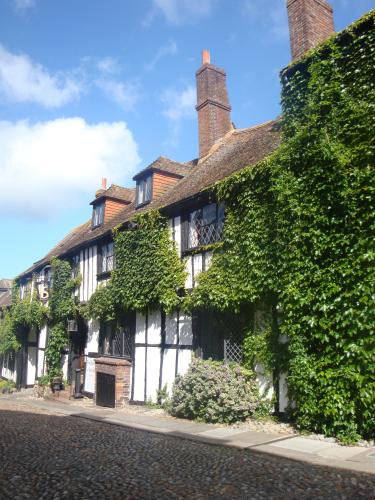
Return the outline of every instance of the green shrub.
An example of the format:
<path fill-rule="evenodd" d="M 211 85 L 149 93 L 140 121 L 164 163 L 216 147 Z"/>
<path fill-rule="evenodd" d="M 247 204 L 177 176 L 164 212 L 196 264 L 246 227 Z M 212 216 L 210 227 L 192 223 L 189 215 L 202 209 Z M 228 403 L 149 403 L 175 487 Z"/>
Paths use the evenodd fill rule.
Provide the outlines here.
<path fill-rule="evenodd" d="M 245 420 L 254 414 L 261 404 L 257 382 L 253 373 L 242 368 L 238 365 L 225 365 L 219 362 L 205 361 L 198 359 L 194 359 L 185 375 L 179 375 L 174 382 L 170 406 L 170 411 L 173 416 L 198 420 L 211 423 L 233 423 Z"/>

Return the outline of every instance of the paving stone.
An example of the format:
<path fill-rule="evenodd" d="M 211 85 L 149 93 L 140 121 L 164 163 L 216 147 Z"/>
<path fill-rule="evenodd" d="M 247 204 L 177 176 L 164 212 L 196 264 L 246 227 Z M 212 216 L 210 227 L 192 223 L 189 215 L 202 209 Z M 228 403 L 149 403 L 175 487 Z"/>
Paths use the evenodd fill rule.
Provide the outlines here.
<path fill-rule="evenodd" d="M 375 488 L 375 476 L 261 454 L 248 450 L 242 450 L 221 446 L 213 446 L 168 435 L 151 433 L 72 416 L 63 415 L 41 408 L 34 408 L 16 401 L 3 400 L 0 396 L 0 496 L 1 500 L 30 499 L 55 499 L 84 500 L 88 498 L 105 499 L 278 499 L 373 499 Z"/>

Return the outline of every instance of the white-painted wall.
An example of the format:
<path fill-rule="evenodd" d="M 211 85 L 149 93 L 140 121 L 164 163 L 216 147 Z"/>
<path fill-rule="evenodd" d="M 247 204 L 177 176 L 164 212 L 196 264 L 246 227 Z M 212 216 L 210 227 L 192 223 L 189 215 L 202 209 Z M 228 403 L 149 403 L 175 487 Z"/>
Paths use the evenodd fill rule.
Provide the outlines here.
<path fill-rule="evenodd" d="M 86 356 L 89 352 L 97 353 L 98 351 L 99 341 L 99 337 L 100 325 L 99 321 L 91 319 L 87 323 L 88 330 L 87 337 L 87 342 L 85 348 L 85 352 Z"/>
<path fill-rule="evenodd" d="M 145 315 L 137 313 L 136 318 L 136 329 L 135 344 L 148 344 L 144 346 L 136 346 L 133 366 L 134 372 L 133 381 L 134 385 L 133 400 L 138 401 L 145 401 L 145 379 L 146 381 L 146 400 L 156 401 L 157 391 L 159 389 L 160 371 L 162 355 L 161 340 L 162 342 L 161 328 L 162 324 L 160 311 L 148 313 L 147 322 Z M 170 393 L 176 373 L 185 373 L 190 363 L 193 343 L 192 320 L 190 316 L 175 312 L 165 317 L 165 344 L 176 345 L 176 348 L 164 348 L 163 354 L 161 380 L 161 389 L 166 385 Z M 187 348 L 177 348 L 177 343 L 182 346 L 192 346 Z"/>
<path fill-rule="evenodd" d="M 27 351 L 27 380 L 26 382 L 28 386 L 33 385 L 35 384 L 37 363 L 37 348 L 35 347 L 28 346 Z"/>
<path fill-rule="evenodd" d="M 279 411 L 281 412 L 285 412 L 289 404 L 288 390 L 287 381 L 287 374 L 283 372 L 280 376 L 279 381 Z"/>
<path fill-rule="evenodd" d="M 97 246 L 95 245 L 85 249 L 80 252 L 80 272 L 82 280 L 80 285 L 79 292 L 79 298 L 81 302 L 87 302 L 95 290 L 97 285 Z"/>
<path fill-rule="evenodd" d="M 95 392 L 95 358 L 87 357 L 86 360 L 85 370 L 84 387 L 84 391 L 90 393 L 94 394 Z"/>
<path fill-rule="evenodd" d="M 158 347 L 147 347 L 147 374 L 146 379 L 147 383 L 146 388 L 146 400 L 156 402 L 157 400 L 157 391 L 159 387 L 160 360 L 161 358 L 161 349 Z"/>
<path fill-rule="evenodd" d="M 191 362 L 192 355 L 192 351 L 189 349 L 181 349 L 179 350 L 178 363 L 178 374 L 182 375 L 186 373 L 188 369 Z"/>
<path fill-rule="evenodd" d="M 144 401 L 144 395 L 145 363 L 145 357 L 146 347 L 138 347 L 135 349 L 134 364 L 133 368 L 134 374 L 133 381 L 134 379 L 133 399 L 136 401 Z"/>

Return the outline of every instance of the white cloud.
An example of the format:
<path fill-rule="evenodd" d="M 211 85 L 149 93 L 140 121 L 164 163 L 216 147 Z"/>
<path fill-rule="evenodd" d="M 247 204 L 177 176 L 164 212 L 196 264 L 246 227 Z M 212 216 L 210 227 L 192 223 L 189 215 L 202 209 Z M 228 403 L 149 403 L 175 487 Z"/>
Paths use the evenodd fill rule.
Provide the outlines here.
<path fill-rule="evenodd" d="M 29 218 L 36 217 L 44 219 L 75 206 L 82 197 L 93 195 L 98 187 L 102 176 L 107 177 L 110 183 L 120 183 L 128 176 L 134 174 L 140 162 L 137 145 L 125 122 L 88 124 L 81 118 L 67 118 L 33 124 L 26 121 L 11 122 L 7 121 L 0 121 L 0 176 L 2 183 L 2 191 L 0 199 L 0 210 L 3 215 L 9 214 Z"/>
<path fill-rule="evenodd" d="M 251 20 L 254 25 L 260 26 L 264 29 L 266 33 L 271 35 L 276 40 L 282 40 L 287 39 L 289 33 L 288 29 L 287 10 L 285 4 L 285 0 L 243 0 L 242 5 L 242 12 Z"/>
<path fill-rule="evenodd" d="M 35 6 L 36 3 L 35 0 L 13 0 L 15 9 L 20 11 L 24 11 Z"/>
<path fill-rule="evenodd" d="M 165 106 L 163 113 L 166 117 L 173 121 L 178 121 L 184 118 L 193 118 L 195 115 L 196 91 L 193 86 L 189 85 L 184 90 L 167 89 L 162 96 L 162 101 Z"/>
<path fill-rule="evenodd" d="M 116 74 L 120 72 L 121 70 L 120 64 L 118 63 L 117 59 L 111 56 L 107 56 L 107 57 L 100 59 L 97 63 L 97 67 L 101 73 L 108 74 Z"/>
<path fill-rule="evenodd" d="M 161 46 L 155 55 L 151 62 L 146 65 L 146 71 L 150 71 L 154 69 L 160 59 L 168 55 L 174 55 L 178 52 L 178 48 L 176 43 L 174 40 L 170 40 L 166 45 Z"/>
<path fill-rule="evenodd" d="M 120 82 L 115 80 L 109 79 L 98 79 L 96 82 L 97 86 L 101 89 L 108 98 L 112 100 L 122 108 L 126 111 L 132 110 L 137 102 L 138 102 L 139 96 L 137 88 L 135 85 L 129 82 Z"/>
<path fill-rule="evenodd" d="M 176 149 L 179 145 L 181 132 L 181 120 L 188 118 L 195 118 L 196 90 L 193 86 L 189 85 L 180 91 L 174 88 L 167 89 L 162 96 L 161 99 L 164 106 L 163 115 L 167 117 L 169 121 L 169 127 L 168 136 L 164 142 L 164 147 Z"/>
<path fill-rule="evenodd" d="M 76 98 L 80 95 L 82 89 L 77 81 L 62 74 L 51 75 L 44 67 L 39 64 L 34 62 L 26 55 L 17 55 L 10 52 L 0 45 L 0 98 L 12 102 L 31 102 L 36 103 L 48 108 L 60 107 Z"/>
<path fill-rule="evenodd" d="M 200 17 L 206 17 L 212 12 L 213 6 L 216 0 L 153 0 L 153 8 L 148 14 L 144 22 L 144 25 L 149 25 L 154 19 L 157 13 L 160 12 L 164 16 L 168 23 L 176 25 L 181 24 L 193 18 Z"/>

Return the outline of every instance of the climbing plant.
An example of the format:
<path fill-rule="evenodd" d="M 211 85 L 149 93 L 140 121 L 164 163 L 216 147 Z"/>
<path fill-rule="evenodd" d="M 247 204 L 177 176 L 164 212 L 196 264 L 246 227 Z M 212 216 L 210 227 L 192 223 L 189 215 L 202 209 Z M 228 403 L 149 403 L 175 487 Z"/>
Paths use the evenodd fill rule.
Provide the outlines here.
<path fill-rule="evenodd" d="M 374 339 L 375 311 L 374 303 L 375 259 L 374 235 L 375 223 L 375 108 L 375 11 L 371 11 L 358 22 L 314 50 L 282 72 L 282 145 L 272 156 L 254 167 L 250 167 L 222 182 L 214 189 L 217 197 L 226 202 L 226 220 L 223 246 L 215 252 L 211 268 L 198 279 L 198 285 L 188 300 L 190 309 L 212 306 L 220 310 L 231 308 L 239 311 L 241 304 L 264 301 L 278 308 L 281 320 L 280 331 L 288 340 L 288 380 L 290 395 L 295 403 L 294 415 L 300 427 L 350 440 L 358 436 L 373 437 L 375 432 L 375 343 Z M 256 350 L 264 351 L 264 340 L 257 346 L 256 340 L 248 343 Z"/>
<path fill-rule="evenodd" d="M 14 284 L 12 288 L 12 299 L 10 308 L 8 310 L 4 309 L 1 315 L 0 322 L 0 352 L 6 352 L 10 350 L 16 350 L 21 346 L 20 337 L 24 332 L 31 328 L 40 328 L 47 316 L 49 310 L 38 300 L 35 291 L 28 291 L 22 299 L 20 297 L 20 290 L 18 284 Z"/>
<path fill-rule="evenodd" d="M 76 287 L 80 282 L 80 277 L 76 278 L 72 278 L 72 270 L 69 261 L 53 258 L 51 262 L 52 274 L 52 283 L 49 302 L 49 331 L 48 340 L 45 353 L 47 364 L 48 376 L 51 378 L 61 375 L 61 367 L 62 349 L 68 344 L 67 323 L 68 319 L 77 317 L 78 309 L 73 293 Z"/>
<path fill-rule="evenodd" d="M 160 307 L 166 311 L 171 311 L 181 303 L 179 292 L 184 286 L 186 275 L 185 269 L 177 253 L 174 243 L 171 239 L 166 219 L 157 211 L 153 210 L 136 216 L 131 227 L 114 233 L 116 267 L 113 271 L 110 279 L 106 285 L 97 289 L 89 301 L 88 316 L 104 319 L 113 319 L 125 311 L 143 311 Z"/>

